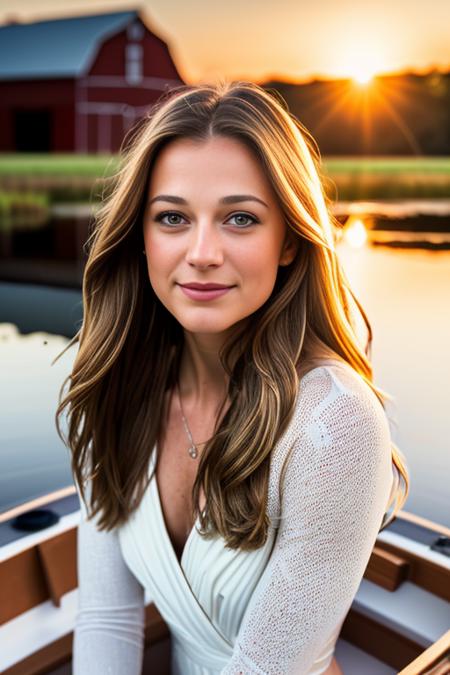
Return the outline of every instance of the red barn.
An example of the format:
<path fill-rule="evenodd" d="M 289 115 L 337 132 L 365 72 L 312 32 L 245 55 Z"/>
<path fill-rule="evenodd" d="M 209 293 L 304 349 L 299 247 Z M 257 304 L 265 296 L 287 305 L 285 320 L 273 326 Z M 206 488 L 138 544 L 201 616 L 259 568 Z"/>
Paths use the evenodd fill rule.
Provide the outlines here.
<path fill-rule="evenodd" d="M 117 151 L 126 131 L 145 113 L 163 92 L 183 84 L 166 44 L 146 26 L 138 10 L 97 15 L 90 15 L 24 24 L 18 23 L 0 26 L 0 152 L 51 152 L 108 153 Z"/>

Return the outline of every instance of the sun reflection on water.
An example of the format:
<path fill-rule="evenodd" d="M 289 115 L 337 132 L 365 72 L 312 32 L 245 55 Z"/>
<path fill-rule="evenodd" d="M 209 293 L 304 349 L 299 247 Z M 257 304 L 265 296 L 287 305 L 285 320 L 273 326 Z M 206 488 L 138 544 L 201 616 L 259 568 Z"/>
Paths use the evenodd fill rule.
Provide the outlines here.
<path fill-rule="evenodd" d="M 344 229 L 343 236 L 344 240 L 353 248 L 360 248 L 365 245 L 368 237 L 366 228 L 362 219 L 355 217 L 350 217 L 347 221 Z"/>

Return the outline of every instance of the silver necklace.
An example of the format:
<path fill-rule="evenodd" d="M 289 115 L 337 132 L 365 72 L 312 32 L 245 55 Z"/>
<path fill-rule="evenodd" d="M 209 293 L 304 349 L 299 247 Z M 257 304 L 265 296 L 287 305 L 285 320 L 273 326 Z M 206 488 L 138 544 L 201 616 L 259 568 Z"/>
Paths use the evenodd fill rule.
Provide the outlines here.
<path fill-rule="evenodd" d="M 183 410 L 181 401 L 181 397 L 179 389 L 178 380 L 176 383 L 177 392 L 181 414 L 184 426 L 187 434 L 189 438 L 191 444 L 188 450 L 190 456 L 194 459 L 198 456 L 198 453 L 196 445 L 193 440 L 192 434 L 191 433 L 185 416 Z"/>

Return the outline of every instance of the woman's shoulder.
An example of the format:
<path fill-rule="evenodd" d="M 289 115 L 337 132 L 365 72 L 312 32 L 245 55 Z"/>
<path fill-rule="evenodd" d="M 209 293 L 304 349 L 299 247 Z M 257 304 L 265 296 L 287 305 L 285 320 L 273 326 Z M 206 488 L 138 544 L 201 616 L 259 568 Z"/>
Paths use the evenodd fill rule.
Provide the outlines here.
<path fill-rule="evenodd" d="M 278 482 L 278 495 L 286 478 L 290 487 L 294 491 L 306 481 L 313 481 L 320 475 L 322 484 L 332 486 L 335 479 L 351 472 L 355 481 L 362 475 L 374 478 L 382 476 L 381 480 L 387 484 L 391 479 L 391 449 L 389 425 L 383 406 L 372 389 L 358 372 L 347 363 L 336 359 L 328 359 L 311 368 L 300 378 L 298 395 L 285 442 L 277 448 L 273 463 L 273 476 L 274 484 Z"/>
<path fill-rule="evenodd" d="M 330 358 L 317 362 L 299 377 L 299 390 L 298 395 L 312 395 L 315 391 L 320 390 L 329 395 L 333 392 L 335 394 L 339 393 L 351 396 L 359 396 L 363 394 L 370 394 L 377 402 L 378 399 L 373 391 L 361 375 L 347 362 L 342 359 Z"/>
<path fill-rule="evenodd" d="M 367 433 L 380 431 L 385 434 L 389 427 L 386 412 L 381 402 L 373 390 L 360 374 L 349 364 L 343 360 L 337 359 L 325 359 L 320 363 L 316 364 L 299 379 L 299 388 L 293 422 L 299 432 L 307 425 L 308 429 L 326 427 L 339 433 L 345 426 L 353 427 L 365 425 Z"/>

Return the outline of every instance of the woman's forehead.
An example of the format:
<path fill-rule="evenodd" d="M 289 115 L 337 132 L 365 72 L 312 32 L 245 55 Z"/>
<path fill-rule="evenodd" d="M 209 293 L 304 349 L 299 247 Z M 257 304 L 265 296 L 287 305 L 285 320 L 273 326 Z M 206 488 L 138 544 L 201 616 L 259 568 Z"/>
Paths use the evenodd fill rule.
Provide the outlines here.
<path fill-rule="evenodd" d="M 223 137 L 213 137 L 205 141 L 199 141 L 191 139 L 177 139 L 162 149 L 154 163 L 149 182 L 149 199 L 153 198 L 160 193 L 183 196 L 180 190 L 200 189 L 217 192 L 217 199 L 225 196 L 247 194 L 257 196 L 267 204 L 274 196 L 271 184 L 254 154 L 241 142 L 233 138 Z"/>

